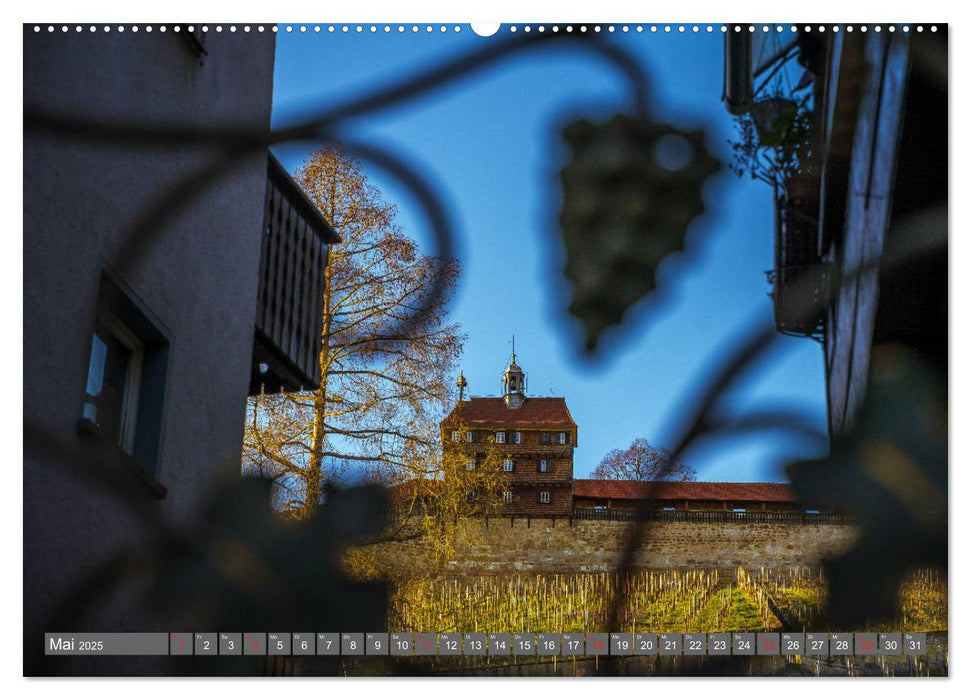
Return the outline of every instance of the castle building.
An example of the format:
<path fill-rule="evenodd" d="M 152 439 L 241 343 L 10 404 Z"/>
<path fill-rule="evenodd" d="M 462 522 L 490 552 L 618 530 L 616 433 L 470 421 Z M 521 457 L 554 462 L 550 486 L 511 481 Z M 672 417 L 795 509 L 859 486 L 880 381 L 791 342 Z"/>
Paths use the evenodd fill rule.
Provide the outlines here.
<path fill-rule="evenodd" d="M 502 397 L 465 397 L 468 383 L 463 374 L 458 377 L 459 401 L 440 425 L 443 451 L 471 471 L 495 466 L 497 457 L 505 482 L 501 496 L 501 514 L 506 516 L 567 517 L 574 519 L 631 519 L 650 498 L 650 517 L 704 522 L 728 520 L 743 521 L 769 517 L 798 517 L 807 522 L 836 517 L 803 503 L 788 483 L 660 482 L 602 479 L 574 479 L 574 451 L 578 443 L 578 428 L 563 397 L 529 397 L 526 373 L 517 362 L 514 346 L 510 362 L 502 374 Z M 413 483 L 407 482 L 396 487 L 400 499 L 413 498 Z M 470 500 L 481 496 L 471 489 L 467 495 Z"/>
<path fill-rule="evenodd" d="M 460 400 L 441 424 L 443 450 L 470 453 L 469 468 L 474 470 L 477 459 L 488 450 L 498 450 L 507 486 L 502 494 L 503 510 L 506 515 L 569 516 L 572 511 L 573 457 L 577 441 L 577 427 L 563 397 L 532 397 L 527 394 L 526 372 L 517 364 L 514 347 L 510 362 L 502 375 L 502 397 L 472 397 L 464 400 L 465 378 L 459 378 Z"/>

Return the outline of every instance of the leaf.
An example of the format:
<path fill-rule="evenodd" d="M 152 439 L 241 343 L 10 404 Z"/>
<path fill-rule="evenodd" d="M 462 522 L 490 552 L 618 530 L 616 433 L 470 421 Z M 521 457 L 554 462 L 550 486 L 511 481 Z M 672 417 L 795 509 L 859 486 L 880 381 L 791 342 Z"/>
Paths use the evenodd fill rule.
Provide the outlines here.
<path fill-rule="evenodd" d="M 561 173 L 563 203 L 559 220 L 567 254 L 565 273 L 575 292 L 569 310 L 585 325 L 587 349 L 593 351 L 604 329 L 619 323 L 629 307 L 655 289 L 655 271 L 663 259 L 683 248 L 688 225 L 705 210 L 701 192 L 705 179 L 719 171 L 722 165 L 706 148 L 704 131 L 687 132 L 643 118 L 618 115 L 602 125 L 580 120 L 565 127 L 563 134 L 573 154 Z"/>
<path fill-rule="evenodd" d="M 233 480 L 217 491 L 205 516 L 194 530 L 158 546 L 144 548 L 155 553 L 150 571 L 155 573 L 148 604 L 171 615 L 191 609 L 198 617 L 191 620 L 201 629 L 315 629 L 380 629 L 384 623 L 387 601 L 387 587 L 381 582 L 364 583 L 351 580 L 343 572 L 340 561 L 341 549 L 378 531 L 386 520 L 387 504 L 384 489 L 367 487 L 330 491 L 326 504 L 307 517 L 296 521 L 274 512 L 270 505 L 271 481 L 248 478 Z"/>
<path fill-rule="evenodd" d="M 849 626 L 875 620 L 891 619 L 896 611 L 896 594 L 906 571 L 919 566 L 947 566 L 947 380 L 914 353 L 896 345 L 882 345 L 873 349 L 868 393 L 851 432 L 835 440 L 828 458 L 795 464 L 787 469 L 794 486 L 805 503 L 853 514 L 859 526 L 859 537 L 852 550 L 825 563 L 830 590 L 829 614 L 833 623 Z"/>

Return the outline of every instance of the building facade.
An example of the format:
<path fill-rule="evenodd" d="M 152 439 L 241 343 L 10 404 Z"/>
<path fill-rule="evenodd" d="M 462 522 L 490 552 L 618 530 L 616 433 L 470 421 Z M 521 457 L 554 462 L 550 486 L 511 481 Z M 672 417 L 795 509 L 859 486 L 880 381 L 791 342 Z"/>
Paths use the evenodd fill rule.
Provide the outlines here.
<path fill-rule="evenodd" d="M 791 69 L 802 73 L 803 90 L 812 100 L 810 139 L 812 155 L 776 191 L 775 264 L 770 276 L 777 329 L 784 334 L 814 338 L 821 343 L 825 364 L 829 434 L 835 440 L 851 430 L 864 402 L 872 372 L 874 347 L 900 345 L 945 375 L 947 370 L 947 304 L 948 102 L 947 27 L 935 26 L 933 32 L 800 32 L 788 38 L 742 32 L 726 33 L 724 102 L 732 115 L 756 114 L 779 100 L 769 93 L 767 76 Z"/>
<path fill-rule="evenodd" d="M 568 516 L 572 509 L 573 457 L 579 432 L 563 397 L 528 397 L 526 374 L 517 363 L 514 350 L 510 362 L 502 375 L 503 397 L 462 397 L 441 425 L 443 451 L 468 455 L 466 468 L 473 470 L 488 450 L 498 455 L 506 484 L 501 496 L 503 513 L 510 515 Z M 464 391 L 464 383 L 460 378 L 460 386 Z"/>
<path fill-rule="evenodd" d="M 148 657 L 85 659 L 43 656 L 44 631 L 144 631 L 192 625 L 175 614 L 159 619 L 127 588 L 130 577 L 105 575 L 105 567 L 119 555 L 140 547 L 147 560 L 153 556 L 151 522 L 179 529 L 198 523 L 223 482 L 239 478 L 247 395 L 316 385 L 314 362 L 320 346 L 320 293 L 332 230 L 272 156 L 264 150 L 238 161 L 230 177 L 215 178 L 152 232 L 135 230 L 140 218 L 166 193 L 186 182 L 215 158 L 212 147 L 134 142 L 104 142 L 34 129 L 30 114 L 94 119 L 110 132 L 136 126 L 260 131 L 269 129 L 274 57 L 274 33 L 37 32 L 24 28 L 24 462 L 24 657 L 26 674 L 137 674 L 166 672 L 165 659 Z M 101 576 L 95 604 L 72 596 L 94 576 Z M 48 629 L 70 599 L 70 630 Z"/>
<path fill-rule="evenodd" d="M 855 546 L 828 563 L 830 619 L 846 626 L 893 616 L 902 573 L 920 567 L 947 568 L 949 554 L 948 295 L 949 263 L 948 238 L 949 77 L 947 25 L 910 28 L 893 24 L 885 31 L 797 32 L 787 48 L 774 37 L 738 32 L 726 33 L 726 104 L 733 114 L 767 115 L 776 99 L 751 87 L 770 84 L 769 76 L 791 68 L 803 73 L 798 85 L 811 100 L 808 135 L 809 155 L 776 186 L 775 268 L 770 275 L 778 331 L 812 338 L 822 344 L 830 451 L 825 458 L 792 463 L 786 470 L 800 496 L 856 518 L 861 528 Z M 866 591 L 855 585 L 859 571 L 873 576 Z"/>

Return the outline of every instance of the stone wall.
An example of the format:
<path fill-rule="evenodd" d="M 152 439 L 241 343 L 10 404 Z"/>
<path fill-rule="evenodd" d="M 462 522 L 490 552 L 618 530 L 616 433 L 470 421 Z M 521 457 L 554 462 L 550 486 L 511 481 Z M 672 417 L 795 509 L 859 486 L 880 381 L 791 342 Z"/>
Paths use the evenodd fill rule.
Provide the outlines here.
<path fill-rule="evenodd" d="M 454 557 L 446 566 L 446 574 L 497 574 L 515 572 L 558 573 L 612 570 L 620 561 L 628 529 L 633 523 L 623 522 L 535 518 L 470 519 L 459 523 Z M 772 568 L 818 564 L 822 558 L 845 551 L 856 537 L 855 527 L 846 525 L 813 524 L 799 525 L 755 523 L 703 523 L 649 522 L 647 535 L 634 560 L 638 568 Z M 366 551 L 374 556 L 376 566 L 383 571 L 430 572 L 436 568 L 426 544 L 421 539 L 373 546 Z"/>

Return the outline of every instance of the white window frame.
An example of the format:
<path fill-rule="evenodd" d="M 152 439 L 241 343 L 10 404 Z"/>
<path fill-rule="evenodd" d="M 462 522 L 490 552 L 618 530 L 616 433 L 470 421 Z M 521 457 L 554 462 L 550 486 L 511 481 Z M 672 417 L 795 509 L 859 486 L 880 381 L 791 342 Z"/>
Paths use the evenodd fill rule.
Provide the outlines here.
<path fill-rule="evenodd" d="M 551 492 L 547 491 L 541 491 L 539 494 L 539 502 L 545 504 L 551 503 Z"/>
<path fill-rule="evenodd" d="M 506 433 L 503 431 L 498 431 L 496 434 L 496 442 L 499 444 L 505 444 L 506 440 Z"/>
<path fill-rule="evenodd" d="M 520 444 L 521 442 L 521 432 L 517 431 L 516 431 L 513 436 L 513 443 L 516 444 Z"/>
<path fill-rule="evenodd" d="M 465 467 L 467 471 L 474 471 L 477 466 L 475 458 L 467 460 Z"/>
<path fill-rule="evenodd" d="M 460 442 L 461 438 L 461 434 L 460 431 L 451 431 L 451 438 L 452 442 Z"/>
<path fill-rule="evenodd" d="M 550 471 L 549 464 L 549 459 L 540 459 L 539 462 L 539 467 L 538 471 L 541 473 L 547 473 Z"/>
<path fill-rule="evenodd" d="M 513 472 L 515 469 L 515 463 L 513 459 L 508 458 L 503 460 L 503 471 L 507 473 Z"/>
<path fill-rule="evenodd" d="M 128 358 L 123 396 L 120 412 L 119 445 L 127 454 L 133 454 L 137 423 L 137 410 L 142 378 L 142 369 L 144 349 L 140 340 L 113 314 L 103 312 L 99 314 L 98 321 L 107 333 L 111 334 L 128 351 Z M 96 331 L 92 336 L 92 344 Z"/>
<path fill-rule="evenodd" d="M 513 491 L 504 491 L 502 498 L 503 502 L 508 504 L 513 502 Z"/>
<path fill-rule="evenodd" d="M 474 431 L 467 431 L 466 434 L 466 441 L 470 443 L 474 442 L 474 438 L 475 436 Z"/>
<path fill-rule="evenodd" d="M 562 444 L 566 444 L 566 439 L 567 433 L 565 432 L 560 432 L 559 435 L 559 444 L 564 445 Z"/>

